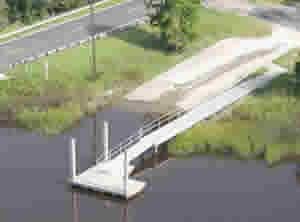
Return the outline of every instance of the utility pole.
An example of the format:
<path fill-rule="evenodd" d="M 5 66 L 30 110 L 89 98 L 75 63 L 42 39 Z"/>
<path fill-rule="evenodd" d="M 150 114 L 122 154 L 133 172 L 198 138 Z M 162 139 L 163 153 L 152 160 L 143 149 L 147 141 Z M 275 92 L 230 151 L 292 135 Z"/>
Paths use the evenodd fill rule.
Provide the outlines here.
<path fill-rule="evenodd" d="M 94 0 L 87 0 L 89 5 L 90 13 L 90 28 L 91 46 L 91 56 L 90 60 L 91 66 L 91 79 L 96 79 L 97 72 L 96 61 L 96 43 L 95 34 L 93 28 L 95 24 L 95 19 L 94 4 Z"/>
<path fill-rule="evenodd" d="M 91 52 L 90 59 L 91 71 L 90 78 L 91 80 L 95 80 L 97 78 L 96 57 L 96 42 L 94 30 L 95 21 L 94 4 L 94 0 L 87 0 L 88 4 L 89 4 L 90 14 L 90 28 L 91 46 Z M 96 111 L 94 125 L 94 133 L 93 144 L 95 155 L 95 162 L 97 162 L 97 136 L 98 132 L 97 127 L 97 109 Z"/>

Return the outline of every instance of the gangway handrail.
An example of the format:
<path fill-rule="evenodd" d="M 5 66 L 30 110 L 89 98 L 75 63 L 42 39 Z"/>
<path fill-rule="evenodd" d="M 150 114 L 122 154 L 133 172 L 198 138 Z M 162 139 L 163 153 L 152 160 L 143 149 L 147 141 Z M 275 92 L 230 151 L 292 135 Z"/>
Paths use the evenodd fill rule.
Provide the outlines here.
<path fill-rule="evenodd" d="M 111 159 L 115 157 L 133 145 L 140 141 L 143 137 L 147 135 L 155 129 L 157 129 L 161 128 L 164 124 L 169 122 L 171 120 L 176 119 L 186 113 L 186 111 L 184 110 L 175 109 L 160 116 L 159 118 L 152 120 L 145 124 L 141 126 L 138 130 L 128 137 L 122 141 L 112 149 L 108 152 L 108 159 Z M 105 155 L 104 153 L 97 158 L 97 162 L 98 162 L 104 159 Z"/>

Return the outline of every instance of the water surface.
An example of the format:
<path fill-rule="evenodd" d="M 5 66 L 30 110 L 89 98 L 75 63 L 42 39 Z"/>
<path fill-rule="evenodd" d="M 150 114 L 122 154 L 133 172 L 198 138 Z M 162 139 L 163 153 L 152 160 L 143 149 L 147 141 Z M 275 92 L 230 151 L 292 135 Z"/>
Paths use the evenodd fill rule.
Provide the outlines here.
<path fill-rule="evenodd" d="M 295 175 L 295 164 L 285 164 L 272 168 L 267 168 L 262 161 L 241 161 L 230 159 L 223 160 L 212 157 L 196 157 L 187 159 L 169 160 L 155 169 L 139 172 L 136 177 L 149 182 L 144 193 L 131 201 L 127 203 L 118 199 L 91 192 L 87 192 L 70 188 L 67 183 L 68 171 L 68 147 L 69 137 L 73 136 L 78 139 L 79 161 L 80 172 L 91 165 L 95 157 L 92 147 L 95 121 L 93 118 L 84 118 L 79 126 L 61 135 L 53 137 L 46 137 L 20 129 L 8 128 L 0 128 L 0 175 L 1 179 L 0 200 L 0 222 L 48 222 L 97 222 L 101 221 L 110 222 L 128 221 L 137 222 L 169 221 L 173 222 L 226 221 L 246 221 L 265 222 L 300 221 L 300 186 Z M 111 121 L 112 147 L 137 129 L 143 121 L 143 116 L 114 109 L 110 109 L 98 114 L 98 123 L 100 127 L 104 119 Z"/>

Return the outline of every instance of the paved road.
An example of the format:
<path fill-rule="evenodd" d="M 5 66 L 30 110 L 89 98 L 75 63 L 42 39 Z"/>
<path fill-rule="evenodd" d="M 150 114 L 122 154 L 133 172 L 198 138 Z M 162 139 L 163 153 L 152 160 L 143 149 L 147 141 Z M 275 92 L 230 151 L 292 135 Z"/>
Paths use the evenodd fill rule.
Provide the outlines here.
<path fill-rule="evenodd" d="M 57 26 L 53 27 L 52 28 L 8 43 L 0 46 L 0 72 L 5 71 L 8 67 L 9 64 L 15 63 L 21 60 L 32 56 L 36 56 L 41 53 L 44 53 L 50 50 L 58 48 L 70 43 L 85 39 L 92 33 L 106 31 L 108 31 L 121 25 L 128 23 L 144 16 L 145 14 L 144 0 L 131 0 L 123 4 L 116 6 L 110 9 L 99 12 L 95 15 L 95 25 L 91 27 L 89 24 L 90 20 L 89 16 Z"/>
<path fill-rule="evenodd" d="M 293 7 L 279 6 L 274 7 L 268 6 L 257 6 L 252 9 L 248 14 L 253 15 L 259 18 L 275 23 L 281 24 L 281 25 L 297 29 L 299 32 L 300 30 L 300 7 L 298 6 Z"/>
<path fill-rule="evenodd" d="M 206 0 L 206 5 L 209 7 L 215 8 L 219 10 L 227 10 L 245 15 L 251 15 L 270 22 L 280 24 L 287 27 L 293 28 L 300 31 L 300 4 L 295 4 L 290 6 L 270 5 L 256 5 L 248 2 L 250 0 Z"/>

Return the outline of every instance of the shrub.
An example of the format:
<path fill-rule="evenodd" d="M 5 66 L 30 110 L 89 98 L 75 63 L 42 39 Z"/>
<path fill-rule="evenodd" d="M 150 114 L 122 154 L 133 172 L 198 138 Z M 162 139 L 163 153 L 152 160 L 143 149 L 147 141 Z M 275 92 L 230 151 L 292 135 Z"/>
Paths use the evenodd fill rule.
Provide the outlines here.
<path fill-rule="evenodd" d="M 45 111 L 41 111 L 33 108 L 27 108 L 21 111 L 17 115 L 17 122 L 22 126 L 26 128 L 50 135 L 56 134 L 62 131 L 71 126 L 73 122 L 81 117 L 82 113 L 79 105 L 75 104 L 69 104 L 64 107 L 54 108 L 50 108 Z"/>

